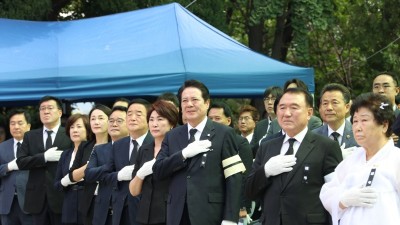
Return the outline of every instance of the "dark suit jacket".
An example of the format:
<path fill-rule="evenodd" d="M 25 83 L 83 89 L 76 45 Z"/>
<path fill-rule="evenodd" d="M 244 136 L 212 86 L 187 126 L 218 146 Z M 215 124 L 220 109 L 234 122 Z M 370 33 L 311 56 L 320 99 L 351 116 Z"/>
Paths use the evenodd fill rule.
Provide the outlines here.
<path fill-rule="evenodd" d="M 90 157 L 88 165 L 85 171 L 85 181 L 91 183 L 98 182 L 98 194 L 94 202 L 94 209 L 93 224 L 100 225 L 104 225 L 106 222 L 109 208 L 111 205 L 111 196 L 112 190 L 111 185 L 107 184 L 103 181 L 105 175 L 111 172 L 111 168 L 107 167 L 107 163 L 111 157 L 112 153 L 112 144 L 110 141 L 109 143 L 95 146 L 93 151 Z"/>
<path fill-rule="evenodd" d="M 205 165 L 201 166 L 203 154 L 199 154 L 189 159 L 183 160 L 182 151 L 188 144 L 188 129 L 187 125 L 180 126 L 167 133 L 162 144 L 161 150 L 153 167 L 153 176 L 157 179 L 164 179 L 170 176 L 171 180 L 169 190 L 169 195 L 167 203 L 167 225 L 178 225 L 181 219 L 185 202 L 187 203 L 189 217 L 192 225 L 220 225 L 222 220 L 238 221 L 240 202 L 240 194 L 242 178 L 242 173 L 237 173 L 227 178 L 224 175 L 224 169 L 221 162 L 225 159 L 229 158 L 238 154 L 235 134 L 232 128 L 212 121 L 208 119 L 206 125 L 199 139 L 204 140 L 208 139 L 212 142 L 211 151 L 207 152 L 206 161 Z"/>
<path fill-rule="evenodd" d="M 124 167 L 130 165 L 129 161 L 130 159 L 129 150 L 131 137 L 126 137 L 114 142 L 111 158 L 108 163 L 110 168 L 113 168 L 114 172 L 110 173 L 105 176 L 104 181 L 112 186 L 112 192 L 113 224 L 120 224 L 121 217 L 123 209 L 126 205 L 129 205 L 129 209 L 130 221 L 131 223 L 137 219 L 135 217 L 137 209 L 136 208 L 138 200 L 132 197 L 129 192 L 129 181 L 118 181 L 117 176 L 118 172 Z M 149 132 L 148 132 L 142 144 L 143 145 L 152 142 L 153 138 Z M 134 162 L 137 159 L 133 159 Z M 132 203 L 129 202 L 132 201 Z"/>
<path fill-rule="evenodd" d="M 262 224 L 275 225 L 289 225 L 330 224 L 329 214 L 324 208 L 319 198 L 319 193 L 321 188 L 324 183 L 324 176 L 331 174 L 342 159 L 342 155 L 338 143 L 326 137 L 308 131 L 301 144 L 296 154 L 297 161 L 293 169 L 286 175 L 286 179 L 282 180 L 282 174 L 276 176 L 266 177 L 264 169 L 265 163 L 272 157 L 280 154 L 280 150 L 283 144 L 284 136 L 269 140 L 261 145 L 246 183 L 246 193 L 249 198 L 254 199 L 262 199 L 263 203 L 263 213 L 266 217 L 262 219 Z"/>
<path fill-rule="evenodd" d="M 354 136 L 352 130 L 352 125 L 349 121 L 345 120 L 345 126 L 341 144 L 340 145 L 341 147 L 343 143 L 345 144 L 345 148 L 353 147 L 354 146 L 358 146 L 354 138 Z M 326 124 L 312 131 L 323 136 L 329 137 L 328 136 L 328 125 Z"/>
<path fill-rule="evenodd" d="M 23 209 L 25 192 L 26 188 L 26 184 L 29 173 L 29 171 L 8 171 L 8 163 L 14 160 L 14 139 L 12 138 L 0 143 L 0 214 L 5 215 L 10 213 L 11 208 L 14 198 L 14 193 L 17 192 L 17 196 L 19 204 L 21 209 Z"/>
<path fill-rule="evenodd" d="M 54 180 L 58 162 L 45 162 L 44 155 L 45 149 L 43 141 L 43 128 L 32 130 L 25 133 L 23 142 L 21 146 L 21 150 L 18 154 L 17 164 L 20 170 L 30 170 L 26 189 L 24 211 L 35 214 L 41 212 L 47 199 L 48 205 L 53 212 L 60 214 L 62 209 L 63 194 L 54 188 Z M 65 129 L 62 127 L 59 128 L 52 146 L 57 146 L 59 150 L 64 150 L 72 148 L 73 144 L 69 138 L 65 133 Z"/>
<path fill-rule="evenodd" d="M 73 151 L 73 149 L 70 149 L 63 152 L 59 161 L 57 170 L 55 178 L 54 187 L 59 191 L 64 193 L 64 198 L 62 210 L 62 214 L 61 221 L 65 223 L 77 224 L 76 223 L 82 224 L 82 220 L 81 215 L 78 214 L 78 207 L 83 198 L 83 182 L 79 182 L 78 184 L 68 185 L 70 186 L 64 187 L 61 183 L 61 179 L 69 173 L 69 167 Z"/>
<path fill-rule="evenodd" d="M 168 190 L 170 179 L 168 178 L 161 180 L 157 180 L 153 179 L 153 175 L 148 175 L 150 176 L 146 176 L 143 182 L 141 195 L 137 213 L 136 221 L 142 224 L 157 224 L 166 223 L 166 202 L 168 194 Z M 154 141 L 141 147 L 136 159 L 135 166 L 133 173 L 133 177 L 136 176 L 137 171 L 142 167 L 145 162 L 150 161 L 154 158 Z"/>
<path fill-rule="evenodd" d="M 263 137 L 263 136 L 267 134 L 267 132 L 269 125 L 269 119 L 264 119 L 257 122 L 257 123 L 254 130 L 253 137 L 250 143 L 252 151 L 253 151 L 253 158 L 255 157 L 256 153 L 257 150 L 259 146 L 259 142 Z"/>
<path fill-rule="evenodd" d="M 73 164 L 70 169 L 69 172 L 69 177 L 71 181 L 74 181 L 72 175 L 73 171 L 85 165 L 89 160 L 91 154 L 93 150 L 95 144 L 95 140 L 91 141 L 88 141 L 82 142 L 78 148 Z M 93 182 L 86 182 L 85 177 L 84 180 L 82 184 L 80 184 L 84 186 L 83 194 L 83 198 L 80 202 L 79 207 L 80 212 L 84 215 L 88 215 L 89 211 L 92 206 L 92 202 L 95 190 L 97 186 L 97 183 Z"/>
<path fill-rule="evenodd" d="M 245 196 L 244 192 L 245 184 L 245 179 L 243 178 L 247 177 L 247 176 L 251 169 L 253 161 L 253 155 L 251 147 L 247 139 L 238 134 L 237 133 L 236 138 L 238 149 L 238 153 L 246 169 L 246 170 L 243 174 L 241 193 L 241 201 L 240 208 L 246 208 L 249 213 L 251 210 L 251 201 Z"/>

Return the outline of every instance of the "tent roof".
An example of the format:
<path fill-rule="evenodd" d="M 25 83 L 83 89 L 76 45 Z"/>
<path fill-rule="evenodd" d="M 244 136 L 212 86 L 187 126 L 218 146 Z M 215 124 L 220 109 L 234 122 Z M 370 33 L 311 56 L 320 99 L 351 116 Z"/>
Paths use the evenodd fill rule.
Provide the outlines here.
<path fill-rule="evenodd" d="M 40 22 L 0 19 L 0 80 L 0 101 L 22 101 L 37 100 L 46 95 L 52 95 L 65 99 L 97 99 L 105 97 L 136 96 L 156 96 L 164 92 L 176 92 L 184 80 L 195 79 L 202 81 L 209 87 L 212 96 L 227 97 L 242 97 L 261 96 L 265 88 L 272 85 L 282 86 L 287 79 L 298 78 L 302 80 L 309 86 L 311 93 L 314 89 L 313 68 L 302 68 L 283 63 L 254 52 L 200 19 L 175 2 L 167 5 L 95 18 L 63 22 Z"/>

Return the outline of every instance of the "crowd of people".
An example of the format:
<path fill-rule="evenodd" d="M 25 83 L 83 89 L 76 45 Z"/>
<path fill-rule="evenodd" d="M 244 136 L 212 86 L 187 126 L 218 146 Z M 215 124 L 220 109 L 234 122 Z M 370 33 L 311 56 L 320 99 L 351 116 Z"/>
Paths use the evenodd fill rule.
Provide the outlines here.
<path fill-rule="evenodd" d="M 38 109 L 42 127 L 31 130 L 31 116 L 24 109 L 14 109 L 9 112 L 8 123 L 11 138 L 0 143 L 0 213 L 2 225 L 146 225 L 214 225 L 253 224 L 278 225 L 335 224 L 345 225 L 362 224 L 400 224 L 400 153 L 398 137 L 400 133 L 400 113 L 395 100 L 399 90 L 397 77 L 390 73 L 380 73 L 373 79 L 371 92 L 352 98 L 348 87 L 335 83 L 326 84 L 322 89 L 318 105 L 320 118 L 314 115 L 314 100 L 303 81 L 296 79 L 288 80 L 282 88 L 277 86 L 267 87 L 263 95 L 266 117 L 262 117 L 254 106 L 241 105 L 236 122 L 229 106 L 221 101 L 212 101 L 207 87 L 198 80 L 186 80 L 175 95 L 170 93 L 162 94 L 153 104 L 143 99 L 117 99 L 112 107 L 96 103 L 88 115 L 77 113 L 72 115 L 61 125 L 62 102 L 54 96 L 45 96 L 40 100 Z"/>

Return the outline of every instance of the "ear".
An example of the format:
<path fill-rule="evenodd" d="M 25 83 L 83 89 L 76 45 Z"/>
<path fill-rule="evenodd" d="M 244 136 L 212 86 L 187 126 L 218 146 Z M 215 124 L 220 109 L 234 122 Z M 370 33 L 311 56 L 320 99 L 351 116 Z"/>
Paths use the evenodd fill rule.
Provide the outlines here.
<path fill-rule="evenodd" d="M 230 125 L 232 121 L 231 117 L 227 117 L 228 125 L 229 126 Z"/>
<path fill-rule="evenodd" d="M 385 134 L 386 133 L 388 129 L 389 123 L 388 121 L 384 121 L 382 127 L 383 125 L 383 133 Z"/>
<path fill-rule="evenodd" d="M 313 114 L 313 108 L 309 107 L 311 108 L 308 108 L 307 113 L 307 120 L 311 120 L 310 119 Z"/>
<path fill-rule="evenodd" d="M 346 114 L 349 112 L 350 108 L 350 104 L 348 103 L 346 104 L 345 105 L 345 110 Z"/>
<path fill-rule="evenodd" d="M 207 108 L 207 112 L 208 111 L 210 104 L 210 99 L 209 99 L 205 101 L 205 104 Z"/>

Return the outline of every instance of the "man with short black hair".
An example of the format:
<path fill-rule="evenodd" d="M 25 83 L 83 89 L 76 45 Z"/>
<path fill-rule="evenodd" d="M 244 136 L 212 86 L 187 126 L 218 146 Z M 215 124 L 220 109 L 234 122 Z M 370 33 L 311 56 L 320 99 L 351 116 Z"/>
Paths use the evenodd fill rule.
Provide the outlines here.
<path fill-rule="evenodd" d="M 43 124 L 42 128 L 29 131 L 25 133 L 22 145 L 16 161 L 17 165 L 20 170 L 29 170 L 29 176 L 26 191 L 24 209 L 27 212 L 32 214 L 34 225 L 57 225 L 61 224 L 61 214 L 63 199 L 62 193 L 58 191 L 54 188 L 54 180 L 58 164 L 62 151 L 73 147 L 73 144 L 65 132 L 65 128 L 61 127 L 60 120 L 62 113 L 62 106 L 61 102 L 58 98 L 51 96 L 44 96 L 39 103 L 39 109 L 40 119 Z"/>
<path fill-rule="evenodd" d="M 29 114 L 24 110 L 18 109 L 16 110 L 12 110 L 9 115 L 9 122 L 10 132 L 13 138 L 9 139 L 4 142 L 0 143 L 0 181 L 2 189 L 0 192 L 0 210 L 1 220 L 3 225 L 30 225 L 33 223 L 31 215 L 23 211 L 25 198 L 26 187 L 29 171 L 23 170 L 20 172 L 16 163 L 16 158 L 20 149 L 23 139 L 25 133 L 30 130 L 31 124 L 31 119 Z"/>

